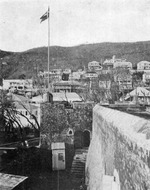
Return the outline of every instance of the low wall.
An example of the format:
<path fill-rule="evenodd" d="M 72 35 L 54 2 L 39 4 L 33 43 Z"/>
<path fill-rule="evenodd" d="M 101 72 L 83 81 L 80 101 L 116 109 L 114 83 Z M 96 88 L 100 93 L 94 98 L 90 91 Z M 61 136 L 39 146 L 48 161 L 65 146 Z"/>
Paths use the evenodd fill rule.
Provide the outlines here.
<path fill-rule="evenodd" d="M 103 107 L 99 105 L 96 105 L 93 110 L 93 134 L 91 143 L 89 149 L 86 165 L 86 182 L 88 190 L 103 190 L 103 185 L 102 183 L 104 175 L 109 175 L 113 176 L 115 170 L 119 174 L 120 188 L 122 190 L 146 190 L 150 189 L 150 142 L 149 138 L 150 130 L 150 121 L 145 119 L 122 112 L 108 108 Z"/>

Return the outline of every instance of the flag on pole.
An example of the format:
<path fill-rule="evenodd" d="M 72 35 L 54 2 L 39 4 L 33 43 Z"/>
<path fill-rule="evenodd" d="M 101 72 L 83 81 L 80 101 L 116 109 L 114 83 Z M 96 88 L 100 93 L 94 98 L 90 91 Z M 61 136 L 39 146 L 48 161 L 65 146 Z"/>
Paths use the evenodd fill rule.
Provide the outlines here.
<path fill-rule="evenodd" d="M 41 21 L 42 22 L 49 18 L 49 7 L 48 10 L 45 14 L 40 17 Z"/>

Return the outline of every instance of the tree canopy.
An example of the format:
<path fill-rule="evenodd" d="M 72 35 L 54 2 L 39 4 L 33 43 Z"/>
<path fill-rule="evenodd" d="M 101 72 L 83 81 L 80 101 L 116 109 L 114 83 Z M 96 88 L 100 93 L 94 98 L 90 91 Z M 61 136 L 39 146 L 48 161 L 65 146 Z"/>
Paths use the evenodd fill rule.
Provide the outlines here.
<path fill-rule="evenodd" d="M 41 130 L 41 134 L 45 134 L 49 136 L 50 140 L 52 140 L 53 136 L 56 134 L 61 134 L 61 132 L 65 129 L 69 128 L 69 127 L 74 129 L 75 130 L 82 130 L 87 129 L 91 130 L 92 126 L 92 106 L 84 106 L 78 107 L 71 109 L 65 109 L 65 107 L 64 106 L 59 104 L 58 105 L 54 104 L 46 103 L 42 105 L 42 117 Z"/>
<path fill-rule="evenodd" d="M 20 119 L 20 116 L 26 119 L 28 123 L 28 126 L 34 130 L 35 134 L 39 134 L 39 124 L 35 115 L 33 115 L 30 111 L 26 109 L 26 107 L 22 104 L 31 117 L 35 120 L 36 126 L 30 120 L 26 115 L 22 114 L 22 112 L 18 111 L 15 106 L 15 104 L 11 99 L 10 100 L 6 94 L 8 92 L 3 91 L 3 93 L 1 90 L 0 99 L 0 130 L 5 132 L 5 137 L 6 141 L 16 140 L 19 139 L 23 141 L 25 140 L 25 127 L 27 127 L 23 125 Z"/>

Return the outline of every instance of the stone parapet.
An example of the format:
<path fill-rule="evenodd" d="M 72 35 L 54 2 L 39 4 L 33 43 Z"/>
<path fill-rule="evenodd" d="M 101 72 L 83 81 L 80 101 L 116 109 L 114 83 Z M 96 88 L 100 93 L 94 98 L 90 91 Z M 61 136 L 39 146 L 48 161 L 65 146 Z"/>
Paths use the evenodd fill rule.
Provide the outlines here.
<path fill-rule="evenodd" d="M 92 139 L 87 158 L 86 167 L 86 182 L 89 190 L 97 189 L 102 190 L 103 188 L 102 182 L 104 175 L 114 176 L 114 170 L 118 172 L 119 178 L 119 185 L 118 187 L 122 190 L 145 190 L 150 189 L 150 181 L 149 183 L 150 175 L 150 141 L 147 137 L 150 132 L 150 121 L 136 116 L 108 108 L 103 107 L 99 105 L 96 105 L 93 110 L 93 132 Z"/>

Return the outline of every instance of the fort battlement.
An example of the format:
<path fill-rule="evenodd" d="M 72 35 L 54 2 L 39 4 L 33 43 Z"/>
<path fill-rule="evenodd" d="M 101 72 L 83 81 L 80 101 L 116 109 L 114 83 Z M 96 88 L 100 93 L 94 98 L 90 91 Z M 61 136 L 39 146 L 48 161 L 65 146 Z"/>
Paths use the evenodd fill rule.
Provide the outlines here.
<path fill-rule="evenodd" d="M 86 182 L 89 190 L 96 189 L 104 189 L 102 183 L 104 175 L 114 176 L 114 169 L 118 174 L 119 185 L 121 190 L 128 190 L 132 189 L 139 190 L 143 189 L 144 190 L 150 189 L 150 141 L 149 137 L 150 131 L 150 120 L 142 118 L 123 112 L 104 107 L 97 104 L 93 110 L 93 128 L 92 139 L 87 158 L 86 167 Z"/>

